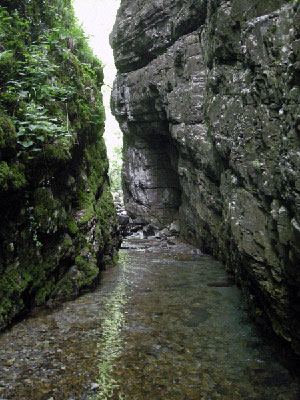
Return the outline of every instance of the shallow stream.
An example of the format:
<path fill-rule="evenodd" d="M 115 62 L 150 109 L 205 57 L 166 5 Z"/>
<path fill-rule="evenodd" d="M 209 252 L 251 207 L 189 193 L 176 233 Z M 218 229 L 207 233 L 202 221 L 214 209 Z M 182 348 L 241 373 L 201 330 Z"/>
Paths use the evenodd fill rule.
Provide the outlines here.
<path fill-rule="evenodd" d="M 98 400 L 114 399 L 123 400 L 300 400 L 299 384 L 278 359 L 272 348 L 262 340 L 243 308 L 239 290 L 230 282 L 221 263 L 211 257 L 202 255 L 190 246 L 169 241 L 128 239 L 120 253 L 120 262 L 116 267 L 104 272 L 101 285 L 97 290 L 65 304 L 58 310 L 36 312 L 0 336 L 0 399 L 17 399 L 44 400 L 77 399 Z"/>

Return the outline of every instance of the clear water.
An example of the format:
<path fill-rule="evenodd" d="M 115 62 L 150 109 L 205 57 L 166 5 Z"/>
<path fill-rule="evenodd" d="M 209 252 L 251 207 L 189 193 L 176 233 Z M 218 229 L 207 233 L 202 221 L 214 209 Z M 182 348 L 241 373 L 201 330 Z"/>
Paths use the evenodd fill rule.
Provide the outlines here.
<path fill-rule="evenodd" d="M 0 399 L 87 399 L 174 400 L 300 400 L 300 392 L 298 382 L 277 359 L 273 349 L 261 340 L 243 308 L 239 290 L 230 283 L 221 263 L 208 256 L 199 256 L 191 246 L 181 244 L 163 243 L 154 240 L 130 239 L 130 249 L 121 250 L 119 266 L 104 272 L 101 286 L 95 291 L 63 305 L 60 309 L 51 312 L 39 311 L 0 336 Z"/>

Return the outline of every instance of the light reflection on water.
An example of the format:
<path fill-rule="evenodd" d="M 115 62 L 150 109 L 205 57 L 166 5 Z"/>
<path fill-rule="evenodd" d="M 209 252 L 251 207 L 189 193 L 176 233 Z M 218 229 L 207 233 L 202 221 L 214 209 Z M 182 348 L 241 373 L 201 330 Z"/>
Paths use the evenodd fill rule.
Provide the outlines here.
<path fill-rule="evenodd" d="M 293 381 L 286 369 L 275 360 L 270 348 L 262 342 L 242 307 L 240 292 L 229 281 L 221 264 L 210 257 L 196 258 L 188 254 L 172 254 L 168 250 L 160 253 L 150 252 L 143 253 L 129 250 L 131 268 L 127 285 L 128 300 L 126 306 L 127 313 L 121 334 L 125 338 L 122 350 L 114 360 L 114 369 L 109 371 L 120 385 L 108 396 L 100 399 L 141 399 L 200 400 L 243 400 L 299 400 L 297 383 Z"/>
<path fill-rule="evenodd" d="M 102 325 L 102 334 L 101 339 L 97 345 L 100 354 L 101 354 L 99 362 L 99 377 L 97 382 L 99 386 L 96 394 L 90 397 L 92 399 L 97 399 L 102 400 L 111 398 L 115 391 L 119 389 L 119 385 L 117 380 L 113 378 L 114 361 L 122 352 L 124 338 L 119 334 L 125 322 L 124 309 L 128 300 L 126 293 L 126 289 L 128 282 L 126 274 L 127 270 L 130 266 L 130 257 L 125 253 L 120 254 L 120 263 L 122 266 L 118 283 L 113 292 L 110 294 L 102 311 L 104 315 L 104 321 Z"/>
<path fill-rule="evenodd" d="M 230 283 L 221 263 L 208 256 L 200 257 L 192 253 L 192 247 L 184 245 L 168 246 L 149 241 L 135 240 L 136 249 L 121 252 L 119 266 L 104 272 L 101 286 L 94 292 L 66 304 L 60 310 L 39 314 L 20 323 L 0 337 L 0 399 L 57 400 L 254 400 L 300 400 L 298 383 L 275 357 L 272 349 L 262 341 L 243 309 L 239 290 Z"/>

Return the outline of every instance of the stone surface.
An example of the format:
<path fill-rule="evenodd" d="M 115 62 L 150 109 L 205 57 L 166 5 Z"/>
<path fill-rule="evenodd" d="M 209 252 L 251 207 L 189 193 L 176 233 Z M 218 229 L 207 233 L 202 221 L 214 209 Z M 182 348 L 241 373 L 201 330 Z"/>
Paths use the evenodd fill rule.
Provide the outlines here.
<path fill-rule="evenodd" d="M 156 230 L 155 226 L 154 226 L 151 224 L 147 225 L 143 228 L 143 233 L 144 237 L 146 237 L 155 236 Z"/>
<path fill-rule="evenodd" d="M 129 222 L 129 216 L 127 215 L 118 215 L 118 220 L 119 224 L 123 226 L 123 225 L 127 225 Z"/>
<path fill-rule="evenodd" d="M 174 1 L 170 0 L 154 0 L 150 2 L 143 0 L 133 2 L 129 0 L 123 0 L 118 13 L 119 17 L 111 35 L 111 41 L 114 46 L 114 55 L 118 69 L 122 72 L 130 71 L 143 66 L 163 52 L 183 34 L 191 32 L 197 28 L 205 19 L 207 0 Z"/>
<path fill-rule="evenodd" d="M 161 1 L 137 1 L 123 1 L 111 38 L 119 71 L 112 95 L 113 109 L 124 135 L 124 158 L 123 181 L 126 208 L 131 216 L 141 216 L 149 222 L 169 224 L 176 219 L 180 220 L 181 235 L 201 248 L 223 260 L 227 268 L 235 274 L 236 282 L 242 286 L 250 310 L 256 320 L 271 329 L 300 355 L 300 275 L 299 271 L 300 253 L 300 124 L 300 8 L 299 1 L 244 0 L 195 2 L 191 1 L 175 1 L 163 7 Z M 181 30 L 176 28 L 179 18 L 183 21 Z"/>

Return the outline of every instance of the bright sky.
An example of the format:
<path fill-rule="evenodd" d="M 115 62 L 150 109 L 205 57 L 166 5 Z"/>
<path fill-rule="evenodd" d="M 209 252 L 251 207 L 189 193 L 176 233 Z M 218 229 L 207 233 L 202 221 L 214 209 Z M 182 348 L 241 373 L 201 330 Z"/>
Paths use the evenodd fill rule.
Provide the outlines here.
<path fill-rule="evenodd" d="M 106 123 L 105 136 L 109 157 L 112 157 L 113 147 L 119 144 L 120 141 L 114 133 L 121 131 L 118 124 L 110 112 L 110 97 L 112 84 L 116 73 L 113 57 L 113 53 L 109 43 L 109 35 L 113 27 L 117 11 L 120 5 L 120 0 L 73 0 L 75 12 L 78 19 L 82 25 L 85 32 L 90 37 L 89 42 L 92 49 L 105 66 L 104 71 L 104 77 L 105 85 L 102 89 L 106 111 Z"/>

